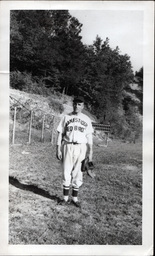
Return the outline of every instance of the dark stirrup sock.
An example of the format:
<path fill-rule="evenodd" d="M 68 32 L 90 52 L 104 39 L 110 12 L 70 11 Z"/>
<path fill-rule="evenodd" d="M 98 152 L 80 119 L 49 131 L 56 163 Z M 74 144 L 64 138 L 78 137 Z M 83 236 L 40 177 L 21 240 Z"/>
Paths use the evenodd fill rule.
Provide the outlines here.
<path fill-rule="evenodd" d="M 72 188 L 72 198 L 74 202 L 77 202 L 79 200 L 77 199 L 78 193 L 78 188 Z"/>
<path fill-rule="evenodd" d="M 69 193 L 69 186 L 67 186 L 63 185 L 63 196 L 65 201 L 68 201 Z"/>

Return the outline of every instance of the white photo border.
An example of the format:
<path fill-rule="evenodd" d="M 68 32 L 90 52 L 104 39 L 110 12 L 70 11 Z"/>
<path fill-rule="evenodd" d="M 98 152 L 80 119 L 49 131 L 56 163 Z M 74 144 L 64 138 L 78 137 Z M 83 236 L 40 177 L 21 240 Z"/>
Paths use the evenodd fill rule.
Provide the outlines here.
<path fill-rule="evenodd" d="M 0 178 L 0 255 L 120 255 L 153 255 L 153 147 L 154 137 L 153 139 L 154 123 L 154 1 L 0 1 L 0 82 L 0 144 L 0 161 L 1 165 Z M 8 245 L 8 193 L 9 161 L 9 93 L 9 58 L 10 16 L 10 10 L 17 10 L 19 9 L 53 9 L 88 10 L 140 10 L 144 12 L 144 40 L 143 44 L 144 72 L 144 100 L 143 143 L 143 232 L 143 240 L 142 245 L 135 245 L 131 246 L 121 245 L 117 246 L 113 245 L 63 245 Z"/>

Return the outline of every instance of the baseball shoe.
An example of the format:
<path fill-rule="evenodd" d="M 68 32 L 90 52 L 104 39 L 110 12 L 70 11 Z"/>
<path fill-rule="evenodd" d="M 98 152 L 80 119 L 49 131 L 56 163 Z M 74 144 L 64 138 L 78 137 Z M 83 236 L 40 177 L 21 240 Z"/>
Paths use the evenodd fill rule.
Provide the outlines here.
<path fill-rule="evenodd" d="M 59 205 L 64 206 L 68 206 L 70 203 L 69 199 L 68 201 L 62 200 L 58 202 Z"/>
<path fill-rule="evenodd" d="M 90 169 L 89 170 L 88 168 L 87 173 L 91 178 L 95 178 L 96 176 L 94 172 Z"/>
<path fill-rule="evenodd" d="M 71 201 L 73 205 L 79 208 L 81 208 L 81 205 L 79 201 L 76 202 L 72 200 L 73 201 Z"/>

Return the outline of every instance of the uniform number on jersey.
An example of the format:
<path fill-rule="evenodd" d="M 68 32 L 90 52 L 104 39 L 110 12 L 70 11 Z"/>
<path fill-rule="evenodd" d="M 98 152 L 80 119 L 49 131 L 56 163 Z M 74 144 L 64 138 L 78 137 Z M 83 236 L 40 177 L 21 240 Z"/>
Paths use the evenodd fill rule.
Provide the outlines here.
<path fill-rule="evenodd" d="M 75 132 L 76 131 L 84 132 L 84 128 L 79 126 L 73 126 L 75 127 L 71 126 L 68 126 L 66 130 L 68 131 L 66 132 L 69 132 L 73 131 L 73 127 Z"/>

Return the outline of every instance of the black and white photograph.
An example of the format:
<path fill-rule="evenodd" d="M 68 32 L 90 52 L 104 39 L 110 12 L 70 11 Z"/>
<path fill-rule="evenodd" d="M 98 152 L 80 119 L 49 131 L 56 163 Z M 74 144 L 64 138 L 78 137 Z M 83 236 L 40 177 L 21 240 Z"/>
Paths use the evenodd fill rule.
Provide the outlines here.
<path fill-rule="evenodd" d="M 0 255 L 131 255 L 153 255 L 152 247 L 153 217 L 153 201 L 152 197 L 153 179 L 153 86 L 153 1 L 131 1 L 130 6 L 128 1 L 103 2 L 49 1 L 42 2 L 10 1 L 2 1 L 4 5 L 0 5 L 0 11 L 2 16 L 0 26 L 1 32 L 4 37 L 1 41 L 0 48 L 0 55 L 5 56 L 7 62 L 0 66 L 0 74 L 3 80 L 2 107 L 7 104 L 0 116 L 4 121 L 2 133 L 6 139 L 1 142 L 7 144 L 5 158 L 1 154 L 2 168 L 5 174 L 2 180 L 2 188 L 6 193 L 6 200 L 2 202 L 2 209 L 6 210 L 6 214 L 1 214 L 2 231 L 4 225 L 6 229 L 2 248 Z M 7 37 L 6 50 L 2 50 Z M 7 26 L 7 32 L 6 37 L 4 32 Z M 6 242 L 6 249 L 3 247 Z"/>

